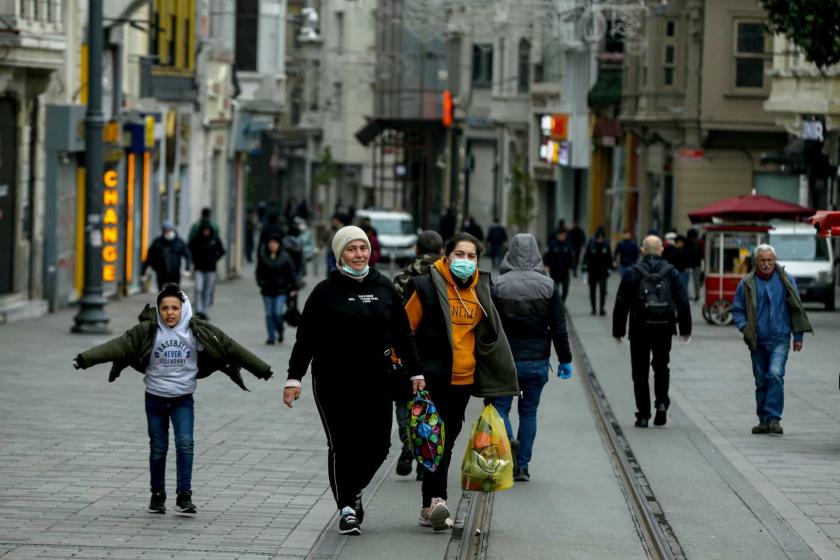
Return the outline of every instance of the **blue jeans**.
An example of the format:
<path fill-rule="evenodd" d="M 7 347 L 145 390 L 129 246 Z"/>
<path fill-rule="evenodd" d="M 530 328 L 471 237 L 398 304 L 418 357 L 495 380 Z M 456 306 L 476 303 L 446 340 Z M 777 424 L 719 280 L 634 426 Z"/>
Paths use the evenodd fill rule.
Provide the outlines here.
<path fill-rule="evenodd" d="M 287 295 L 279 295 L 277 296 L 263 296 L 265 312 L 266 326 L 269 340 L 274 341 L 276 336 L 282 340 L 284 329 L 284 321 L 283 317 L 287 299 Z"/>
<path fill-rule="evenodd" d="M 773 343 L 759 343 L 756 351 L 751 352 L 753 371 L 755 379 L 756 411 L 760 423 L 766 423 L 772 420 L 781 420 L 784 403 L 784 381 L 785 367 L 791 343 L 787 340 Z"/>
<path fill-rule="evenodd" d="M 193 431 L 194 427 L 194 400 L 192 394 L 176 397 L 162 397 L 145 393 L 145 405 L 150 443 L 150 471 L 152 492 L 165 491 L 165 477 L 166 459 L 169 442 L 169 424 L 171 420 L 175 439 L 177 480 L 176 492 L 180 493 L 191 490 L 191 479 L 194 449 Z"/>
<path fill-rule="evenodd" d="M 685 270 L 679 273 L 680 281 L 686 294 L 688 294 L 688 285 L 689 285 L 691 270 Z"/>
<path fill-rule="evenodd" d="M 548 380 L 549 359 L 536 360 L 515 361 L 519 385 L 522 395 L 518 401 L 519 424 L 517 438 L 519 442 L 519 450 L 517 451 L 516 462 L 520 469 L 527 469 L 530 462 L 537 430 L 537 411 L 542 391 Z M 513 439 L 513 432 L 509 417 L 512 404 L 513 396 L 493 398 L 493 403 L 503 418 L 509 439 Z"/>

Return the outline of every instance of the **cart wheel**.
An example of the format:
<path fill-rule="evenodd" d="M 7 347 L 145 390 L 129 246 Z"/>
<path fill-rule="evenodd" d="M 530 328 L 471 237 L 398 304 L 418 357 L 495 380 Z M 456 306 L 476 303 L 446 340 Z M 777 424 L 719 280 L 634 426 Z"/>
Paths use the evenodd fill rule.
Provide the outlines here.
<path fill-rule="evenodd" d="M 711 317 L 709 309 L 709 307 L 703 304 L 702 309 L 702 315 L 705 320 L 710 324 L 714 324 Z"/>
<path fill-rule="evenodd" d="M 732 321 L 732 303 L 726 300 L 716 300 L 709 309 L 709 314 L 713 323 L 720 326 L 724 326 L 730 324 Z"/>

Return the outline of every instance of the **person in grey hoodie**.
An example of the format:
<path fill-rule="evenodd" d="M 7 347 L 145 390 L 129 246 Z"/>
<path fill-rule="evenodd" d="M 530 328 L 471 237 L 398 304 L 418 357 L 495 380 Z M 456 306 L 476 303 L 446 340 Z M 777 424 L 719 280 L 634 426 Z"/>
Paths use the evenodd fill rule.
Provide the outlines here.
<path fill-rule="evenodd" d="M 537 410 L 544 385 L 548 382 L 549 362 L 552 342 L 559 361 L 558 376 L 565 380 L 572 376 L 572 361 L 561 293 L 554 281 L 545 273 L 541 253 L 536 239 L 530 234 L 517 234 L 511 240 L 508 252 L 501 263 L 499 276 L 494 280 L 491 292 L 514 358 L 521 395 L 518 400 L 519 423 L 517 437 L 515 441 L 509 417 L 513 397 L 495 397 L 492 401 L 502 417 L 515 454 L 514 478 L 518 481 L 530 481 L 529 467 L 537 429 Z"/>

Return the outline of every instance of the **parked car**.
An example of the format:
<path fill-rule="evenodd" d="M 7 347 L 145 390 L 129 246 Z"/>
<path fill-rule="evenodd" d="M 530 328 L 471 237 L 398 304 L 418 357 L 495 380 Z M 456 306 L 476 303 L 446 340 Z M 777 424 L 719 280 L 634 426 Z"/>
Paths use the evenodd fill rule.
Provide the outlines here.
<path fill-rule="evenodd" d="M 775 249 L 778 262 L 796 279 L 803 302 L 813 302 L 824 303 L 826 310 L 835 310 L 835 283 L 833 250 L 830 239 L 820 239 L 813 226 L 807 224 L 781 222 L 773 224 L 773 228 L 769 232 L 769 242 Z"/>
<path fill-rule="evenodd" d="M 409 213 L 401 211 L 377 210 L 357 210 L 354 220 L 356 225 L 360 225 L 363 218 L 370 218 L 372 227 L 376 230 L 381 251 L 381 261 L 395 260 L 398 264 L 403 265 L 411 261 L 415 255 L 415 247 L 417 239 L 416 229 L 413 218 Z"/>

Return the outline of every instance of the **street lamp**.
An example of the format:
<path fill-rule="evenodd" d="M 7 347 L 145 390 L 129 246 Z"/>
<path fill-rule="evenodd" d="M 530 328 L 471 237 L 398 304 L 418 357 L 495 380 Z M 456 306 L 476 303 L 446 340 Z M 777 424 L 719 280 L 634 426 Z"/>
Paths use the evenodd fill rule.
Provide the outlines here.
<path fill-rule="evenodd" d="M 107 301 L 103 293 L 102 264 L 102 215 L 103 140 L 104 118 L 101 108 L 102 92 L 102 60 L 104 36 L 103 31 L 103 0 L 89 0 L 88 5 L 89 18 L 88 29 L 88 104 L 85 122 L 85 146 L 86 150 L 85 221 L 84 288 L 79 311 L 74 318 L 75 323 L 71 330 L 75 333 L 90 334 L 105 334 L 110 332 L 108 325 L 110 319 L 105 312 L 104 307 Z"/>

